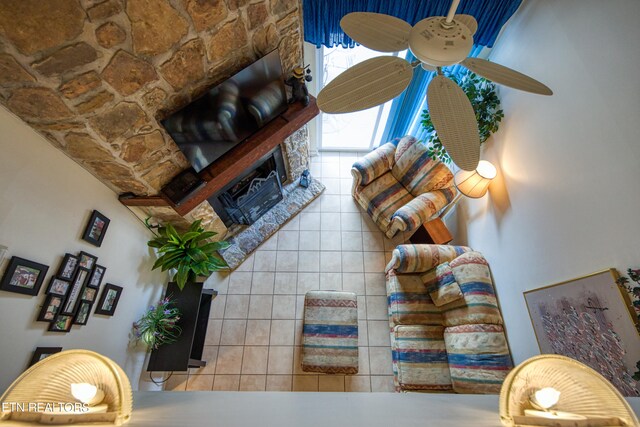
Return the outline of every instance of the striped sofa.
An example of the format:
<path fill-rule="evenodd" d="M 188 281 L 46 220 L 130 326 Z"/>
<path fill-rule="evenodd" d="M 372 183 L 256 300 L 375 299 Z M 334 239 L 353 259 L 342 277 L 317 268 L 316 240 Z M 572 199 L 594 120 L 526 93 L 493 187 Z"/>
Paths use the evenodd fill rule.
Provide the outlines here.
<path fill-rule="evenodd" d="M 424 144 L 409 135 L 397 141 L 386 143 L 353 164 L 351 171 L 353 178 L 352 195 L 357 202 L 369 215 L 382 231 L 391 239 L 399 231 L 413 231 L 440 211 L 453 200 L 456 194 L 452 173 L 443 163 L 431 159 Z"/>
<path fill-rule="evenodd" d="M 482 255 L 467 247 L 444 245 L 399 245 L 393 252 L 392 259 L 386 268 L 387 278 L 387 290 L 393 365 L 396 387 L 398 391 L 446 392 L 466 393 L 499 393 L 501 385 L 513 365 L 502 324 L 502 318 L 493 286 L 488 264 Z"/>

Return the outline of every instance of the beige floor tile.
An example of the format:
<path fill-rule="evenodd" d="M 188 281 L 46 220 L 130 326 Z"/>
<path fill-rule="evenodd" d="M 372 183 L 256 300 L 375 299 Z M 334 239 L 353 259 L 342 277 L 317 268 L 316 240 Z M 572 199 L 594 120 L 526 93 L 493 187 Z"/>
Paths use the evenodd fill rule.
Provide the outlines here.
<path fill-rule="evenodd" d="M 321 204 L 320 197 L 316 197 L 310 204 L 305 207 L 302 213 L 319 213 Z M 315 174 L 316 177 L 319 177 L 321 175 Z"/>
<path fill-rule="evenodd" d="M 298 250 L 299 238 L 299 231 L 280 231 L 278 234 L 278 251 L 294 251 Z"/>
<path fill-rule="evenodd" d="M 379 295 L 386 296 L 386 279 L 384 273 L 365 273 L 365 281 L 366 295 Z"/>
<path fill-rule="evenodd" d="M 321 230 L 321 251 L 341 251 L 341 233 L 338 231 L 327 231 Z"/>
<path fill-rule="evenodd" d="M 214 379 L 214 375 L 189 375 L 186 386 L 186 391 L 211 391 L 213 386 Z"/>
<path fill-rule="evenodd" d="M 342 274 L 339 272 L 321 272 L 319 276 L 319 285 L 321 290 L 342 290 Z M 324 255 L 325 251 L 321 254 Z M 339 271 L 338 269 L 333 271 Z"/>
<path fill-rule="evenodd" d="M 271 317 L 273 297 L 272 295 L 251 295 L 250 299 L 248 315 L 248 319 L 270 319 Z"/>
<path fill-rule="evenodd" d="M 218 391 L 238 391 L 240 382 L 240 375 L 216 375 L 214 381 L 213 390 Z"/>
<path fill-rule="evenodd" d="M 311 230 L 316 231 L 320 230 L 320 220 L 321 214 L 318 212 L 303 212 L 299 214 L 300 218 L 300 231 L 306 231 Z"/>
<path fill-rule="evenodd" d="M 264 251 L 268 250 L 273 251 L 277 250 L 277 247 L 278 233 L 276 232 L 258 247 L 258 251 Z M 257 256 L 254 262 L 254 271 L 256 270 L 256 266 L 255 264 L 257 260 Z"/>
<path fill-rule="evenodd" d="M 367 321 L 365 320 L 359 320 L 358 323 L 358 345 L 362 347 L 363 346 L 368 346 L 368 334 Z"/>
<path fill-rule="evenodd" d="M 393 252 L 385 252 L 385 263 L 388 264 L 389 264 L 392 258 Z"/>
<path fill-rule="evenodd" d="M 370 345 L 369 349 L 370 367 L 370 371 L 372 375 L 393 375 L 392 366 L 392 360 L 391 351 L 390 347 L 371 347 Z"/>
<path fill-rule="evenodd" d="M 318 391 L 323 392 L 345 392 L 345 376 L 341 375 L 319 375 L 318 378 Z"/>
<path fill-rule="evenodd" d="M 216 369 L 216 375 L 223 374 L 240 374 L 241 372 L 244 346 L 220 346 L 219 348 Z"/>
<path fill-rule="evenodd" d="M 363 251 L 362 242 L 362 233 L 358 231 L 341 231 L 341 245 L 343 251 Z"/>
<path fill-rule="evenodd" d="M 303 319 L 304 317 L 304 302 L 305 296 L 303 295 L 298 295 L 296 298 L 296 319 Z"/>
<path fill-rule="evenodd" d="M 261 320 L 251 319 L 247 321 L 245 341 L 245 345 L 251 346 L 252 345 L 263 345 L 268 346 L 270 334 L 271 320 Z"/>
<path fill-rule="evenodd" d="M 384 252 L 384 244 L 383 233 L 375 230 L 377 230 L 377 226 L 375 224 L 372 226 L 376 227 L 374 231 L 365 231 L 362 233 L 363 241 L 363 247 L 365 252 Z"/>
<path fill-rule="evenodd" d="M 267 375 L 266 384 L 266 391 L 292 391 L 292 375 Z"/>
<path fill-rule="evenodd" d="M 268 374 L 291 374 L 293 367 L 293 360 L 294 346 L 270 346 L 269 353 Z"/>
<path fill-rule="evenodd" d="M 173 374 L 164 384 L 164 391 L 184 391 L 186 390 L 188 375 L 182 374 Z"/>
<path fill-rule="evenodd" d="M 357 296 L 358 314 L 358 319 L 366 320 L 367 316 L 367 311 L 366 298 L 364 295 L 360 296 L 361 295 Z M 343 280 L 343 287 L 344 285 L 344 278 Z"/>
<path fill-rule="evenodd" d="M 322 175 L 322 166 L 320 162 L 315 162 L 317 163 L 311 163 L 310 168 L 311 175 L 317 178 L 320 178 Z"/>
<path fill-rule="evenodd" d="M 210 345 L 215 346 L 219 345 L 220 341 L 221 334 L 223 322 L 223 320 L 217 319 L 210 319 L 207 326 L 207 330 L 205 340 L 205 345 Z"/>
<path fill-rule="evenodd" d="M 342 252 L 338 251 L 321 251 L 320 256 L 320 272 L 342 272 Z"/>
<path fill-rule="evenodd" d="M 293 272 L 277 272 L 275 276 L 274 294 L 296 294 L 297 282 L 297 273 Z"/>
<path fill-rule="evenodd" d="M 252 270 L 254 266 L 254 256 L 253 254 L 248 257 L 236 268 L 235 272 L 241 272 L 252 271 Z"/>
<path fill-rule="evenodd" d="M 350 195 L 351 193 L 352 188 L 353 184 L 353 180 L 348 178 L 341 178 L 340 181 L 340 193 L 343 195 Z"/>
<path fill-rule="evenodd" d="M 386 265 L 385 256 L 383 252 L 367 252 L 364 257 L 364 271 L 372 273 L 383 273 Z"/>
<path fill-rule="evenodd" d="M 377 224 L 373 221 L 369 215 L 365 213 L 361 213 L 361 219 L 362 227 L 363 231 L 376 232 L 380 232 L 381 234 L 381 231 Z M 383 245 L 383 241 L 379 242 Z M 381 236 L 382 238 L 382 233 Z"/>
<path fill-rule="evenodd" d="M 295 320 L 294 342 L 294 346 L 298 346 L 302 345 L 303 331 L 303 320 Z"/>
<path fill-rule="evenodd" d="M 371 392 L 371 382 L 369 376 L 345 376 L 345 392 Z"/>
<path fill-rule="evenodd" d="M 293 391 L 302 392 L 318 392 L 318 375 L 293 375 Z"/>
<path fill-rule="evenodd" d="M 263 272 L 272 272 L 276 270 L 276 258 L 277 252 L 274 250 L 265 250 L 263 251 L 257 251 L 255 254 L 255 264 L 254 271 Z"/>
<path fill-rule="evenodd" d="M 344 272 L 342 280 L 342 290 L 353 292 L 360 296 L 365 295 L 365 279 L 363 273 L 352 273 Z"/>
<path fill-rule="evenodd" d="M 363 272 L 363 252 L 356 251 L 352 252 L 343 251 L 342 254 L 343 257 L 342 262 L 342 268 L 343 272 Z"/>
<path fill-rule="evenodd" d="M 359 358 L 359 366 L 358 375 L 369 375 L 370 373 L 369 347 L 359 347 L 358 360 Z"/>
<path fill-rule="evenodd" d="M 337 194 L 341 194 L 340 191 L 340 179 L 338 178 L 325 178 L 323 177 L 321 181 L 324 186 L 325 184 L 325 190 L 323 194 L 330 194 L 334 195 Z"/>
<path fill-rule="evenodd" d="M 273 319 L 271 325 L 270 346 L 293 346 L 294 344 L 295 320 L 277 320 Z"/>
<path fill-rule="evenodd" d="M 298 251 L 277 251 L 276 271 L 293 272 L 297 272 L 298 262 Z"/>
<path fill-rule="evenodd" d="M 209 317 L 211 319 L 221 319 L 224 317 L 224 313 L 227 295 L 218 294 L 212 301 Z"/>
<path fill-rule="evenodd" d="M 319 290 L 319 273 L 315 272 L 299 272 L 298 277 L 297 294 L 302 295 L 306 294 L 308 291 L 315 290 Z"/>
<path fill-rule="evenodd" d="M 395 388 L 393 379 L 393 375 L 386 376 L 370 376 L 371 382 L 371 388 L 372 392 L 394 392 Z"/>
<path fill-rule="evenodd" d="M 269 348 L 268 346 L 244 346 L 244 353 L 242 363 L 242 367 L 241 374 L 259 374 L 264 375 L 267 371 L 268 356 Z"/>
<path fill-rule="evenodd" d="M 291 218 L 279 229 L 282 231 L 286 231 L 299 230 L 299 216 L 295 216 Z"/>
<path fill-rule="evenodd" d="M 250 293 L 252 277 L 252 271 L 234 271 L 230 277 L 228 294 L 248 294 Z"/>
<path fill-rule="evenodd" d="M 322 213 L 332 212 L 335 213 L 340 213 L 340 195 L 328 195 L 324 194 L 319 197 L 321 197 L 321 205 L 320 209 Z"/>
<path fill-rule="evenodd" d="M 298 272 L 319 272 L 320 258 L 320 251 L 298 251 Z"/>
<path fill-rule="evenodd" d="M 320 231 L 300 231 L 299 250 L 302 251 L 316 251 L 320 250 Z"/>
<path fill-rule="evenodd" d="M 208 346 L 206 345 L 203 347 L 202 360 L 206 362 L 206 366 L 198 368 L 189 368 L 189 375 L 203 375 L 207 374 L 214 375 L 217 362 L 218 350 L 218 346 Z"/>
<path fill-rule="evenodd" d="M 247 320 L 243 320 L 225 319 L 222 325 L 222 330 L 220 342 L 220 345 L 243 345 L 245 336 L 246 324 Z"/>
<path fill-rule="evenodd" d="M 341 231 L 341 218 L 339 212 L 321 212 L 321 231 Z"/>
<path fill-rule="evenodd" d="M 208 289 L 213 289 L 217 290 L 221 294 L 227 294 L 230 274 L 228 271 L 218 271 L 211 274 L 204 283 L 204 287 Z"/>
<path fill-rule="evenodd" d="M 361 218 L 359 213 L 343 212 L 341 215 L 341 230 L 343 231 L 362 232 Z"/>
<path fill-rule="evenodd" d="M 396 247 L 397 246 L 404 243 L 404 237 L 402 233 L 398 233 L 391 239 L 390 239 L 386 237 L 384 239 L 383 238 L 384 242 L 385 251 L 393 251 Z"/>
<path fill-rule="evenodd" d="M 340 197 L 340 205 L 341 212 L 348 212 L 359 213 L 360 209 L 356 202 L 351 195 L 343 195 L 341 196 Z"/>
<path fill-rule="evenodd" d="M 302 354 L 303 348 L 300 346 L 296 346 L 294 349 L 294 355 L 293 374 L 296 375 L 315 375 L 314 373 L 310 373 L 302 371 Z"/>
<path fill-rule="evenodd" d="M 272 319 L 295 319 L 295 311 L 296 295 L 274 295 L 273 300 Z"/>
<path fill-rule="evenodd" d="M 367 312 L 367 320 L 388 320 L 388 315 L 387 298 L 384 296 L 366 296 Z"/>
<path fill-rule="evenodd" d="M 224 316 L 227 319 L 246 319 L 248 311 L 249 305 L 249 295 L 228 295 L 227 300 Z"/>
<path fill-rule="evenodd" d="M 371 321 L 371 320 L 367 322 L 368 324 L 368 341 L 370 346 L 390 346 L 390 337 L 389 322 L 386 320 L 379 320 Z"/>
<path fill-rule="evenodd" d="M 239 390 L 242 391 L 265 391 L 266 383 L 266 375 L 241 375 L 240 379 Z"/>
<path fill-rule="evenodd" d="M 273 272 L 254 272 L 252 281 L 251 294 L 266 294 L 271 295 L 274 293 L 275 273 Z"/>

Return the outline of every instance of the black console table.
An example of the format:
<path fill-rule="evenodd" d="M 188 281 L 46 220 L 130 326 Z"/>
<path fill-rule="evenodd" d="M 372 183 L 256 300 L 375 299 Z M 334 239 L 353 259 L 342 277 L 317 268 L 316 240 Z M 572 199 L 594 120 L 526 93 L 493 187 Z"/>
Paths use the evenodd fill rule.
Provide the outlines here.
<path fill-rule="evenodd" d="M 206 361 L 201 360 L 203 351 L 212 299 L 218 294 L 214 289 L 203 289 L 203 283 L 187 283 L 182 292 L 174 282 L 168 284 L 165 296 L 171 298 L 175 303 L 181 314 L 178 324 L 182 329 L 182 333 L 176 342 L 164 345 L 152 351 L 150 355 L 147 371 L 185 371 L 190 367 L 201 367 L 206 365 Z"/>

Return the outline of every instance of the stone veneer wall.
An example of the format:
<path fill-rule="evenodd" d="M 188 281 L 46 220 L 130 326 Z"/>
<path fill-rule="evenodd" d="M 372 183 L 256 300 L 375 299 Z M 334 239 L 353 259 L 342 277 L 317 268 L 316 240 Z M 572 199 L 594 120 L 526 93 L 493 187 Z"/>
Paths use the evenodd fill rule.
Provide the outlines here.
<path fill-rule="evenodd" d="M 302 61 L 302 21 L 300 0 L 3 0 L 0 9 L 0 102 L 16 114 L 117 193 L 132 192 L 137 195 L 154 195 L 180 171 L 188 166 L 188 162 L 158 122 L 165 114 L 186 104 L 209 86 L 228 77 L 279 45 L 285 73 Z M 213 224 L 217 217 L 209 205 L 205 203 L 190 213 L 189 217 L 202 217 Z M 292 153 L 296 172 L 299 168 L 298 154 Z"/>

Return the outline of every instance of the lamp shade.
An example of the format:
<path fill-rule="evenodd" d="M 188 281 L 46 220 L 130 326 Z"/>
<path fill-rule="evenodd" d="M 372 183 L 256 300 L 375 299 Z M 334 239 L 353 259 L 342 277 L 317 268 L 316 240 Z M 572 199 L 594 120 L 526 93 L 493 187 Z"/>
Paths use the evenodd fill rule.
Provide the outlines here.
<path fill-rule="evenodd" d="M 491 180 L 495 178 L 496 174 L 496 169 L 489 161 L 481 160 L 478 164 L 477 168 L 473 171 L 469 171 L 461 170 L 456 173 L 454 180 L 457 189 L 464 195 L 471 198 L 482 198 L 486 193 Z"/>

